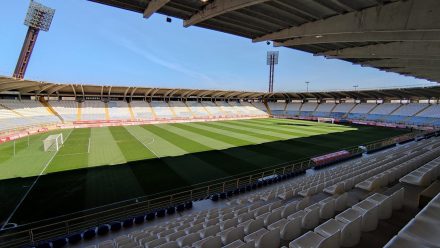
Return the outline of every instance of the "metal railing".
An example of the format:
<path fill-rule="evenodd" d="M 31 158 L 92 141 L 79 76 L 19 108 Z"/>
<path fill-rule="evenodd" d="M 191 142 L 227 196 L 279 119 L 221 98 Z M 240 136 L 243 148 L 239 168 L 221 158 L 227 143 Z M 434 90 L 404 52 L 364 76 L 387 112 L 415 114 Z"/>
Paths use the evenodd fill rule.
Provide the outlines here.
<path fill-rule="evenodd" d="M 195 200 L 205 199 L 211 195 L 238 189 L 258 183 L 262 178 L 273 175 L 283 175 L 294 172 L 300 172 L 313 167 L 312 160 L 308 158 L 304 160 L 277 165 L 248 172 L 233 176 L 202 183 L 183 188 L 119 202 L 66 215 L 27 224 L 17 227 L 13 229 L 5 230 L 0 233 L 0 247 L 15 247 L 30 244 L 34 244 L 54 238 L 61 237 L 112 222 L 147 213 L 172 206 Z M 369 151 L 375 150 L 412 139 L 418 136 L 427 134 L 427 132 L 414 132 L 369 143 L 362 145 Z M 344 149 L 350 152 L 351 157 L 361 154 L 365 151 L 357 146 Z"/>

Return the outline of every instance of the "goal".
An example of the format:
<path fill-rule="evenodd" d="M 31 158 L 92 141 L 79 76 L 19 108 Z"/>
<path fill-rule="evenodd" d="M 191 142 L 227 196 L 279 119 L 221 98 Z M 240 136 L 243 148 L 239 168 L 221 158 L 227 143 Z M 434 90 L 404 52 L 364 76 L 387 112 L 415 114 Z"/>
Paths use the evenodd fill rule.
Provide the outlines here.
<path fill-rule="evenodd" d="M 47 138 L 43 140 L 44 147 L 44 151 L 58 151 L 61 147 L 63 145 L 64 141 L 62 133 L 58 134 L 56 134 L 48 136 Z"/>
<path fill-rule="evenodd" d="M 320 117 L 316 120 L 319 122 L 331 122 L 333 125 L 335 120 L 334 118 L 330 118 Z"/>

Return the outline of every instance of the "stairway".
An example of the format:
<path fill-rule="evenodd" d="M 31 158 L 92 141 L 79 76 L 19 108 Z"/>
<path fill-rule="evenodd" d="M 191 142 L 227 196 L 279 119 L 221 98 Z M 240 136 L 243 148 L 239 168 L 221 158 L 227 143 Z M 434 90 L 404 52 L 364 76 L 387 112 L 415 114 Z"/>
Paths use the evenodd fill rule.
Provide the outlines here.
<path fill-rule="evenodd" d="M 130 111 L 130 116 L 132 121 L 135 120 L 135 116 L 133 111 L 132 108 L 131 103 L 127 103 L 128 105 L 129 113 Z"/>
<path fill-rule="evenodd" d="M 77 105 L 77 121 L 81 121 L 82 111 L 82 102 L 78 102 Z"/>
<path fill-rule="evenodd" d="M 58 112 L 54 109 L 53 108 L 50 104 L 44 97 L 40 97 L 39 100 L 41 104 L 45 107 L 48 112 L 58 117 L 63 124 L 64 124 L 64 120 Z"/>
<path fill-rule="evenodd" d="M 106 102 L 104 103 L 105 107 L 105 116 L 107 121 L 110 120 L 109 109 L 108 103 Z"/>

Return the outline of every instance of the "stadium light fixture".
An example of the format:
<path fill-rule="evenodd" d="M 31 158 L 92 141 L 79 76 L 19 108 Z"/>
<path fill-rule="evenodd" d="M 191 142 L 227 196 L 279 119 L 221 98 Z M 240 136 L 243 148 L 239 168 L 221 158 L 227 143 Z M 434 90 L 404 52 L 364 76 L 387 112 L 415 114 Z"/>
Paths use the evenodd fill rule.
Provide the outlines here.
<path fill-rule="evenodd" d="M 306 81 L 305 84 L 306 82 L 306 92 L 309 92 L 309 86 L 310 82 Z"/>
<path fill-rule="evenodd" d="M 357 87 L 358 89 L 359 85 L 353 85 L 353 86 L 355 90 L 356 91 L 357 91 Z"/>
<path fill-rule="evenodd" d="M 269 93 L 271 93 L 273 92 L 274 76 L 274 69 L 276 64 L 278 64 L 279 51 L 268 51 L 267 54 L 267 66 L 268 64 L 270 68 L 269 77 Z"/>
<path fill-rule="evenodd" d="M 35 44 L 40 30 L 44 31 L 48 31 L 52 22 L 55 10 L 45 6 L 35 1 L 31 0 L 25 20 L 24 25 L 28 26 L 28 29 L 26 37 L 24 41 L 20 55 L 18 59 L 16 67 L 14 71 L 13 77 L 23 79 L 25 73 Z"/>

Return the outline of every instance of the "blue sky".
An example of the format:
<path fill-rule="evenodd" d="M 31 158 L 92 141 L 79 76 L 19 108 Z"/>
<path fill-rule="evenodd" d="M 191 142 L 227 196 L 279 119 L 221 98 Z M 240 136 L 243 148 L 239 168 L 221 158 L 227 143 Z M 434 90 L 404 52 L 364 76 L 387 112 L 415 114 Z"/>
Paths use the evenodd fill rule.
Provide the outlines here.
<path fill-rule="evenodd" d="M 280 58 L 275 74 L 275 91 L 305 91 L 305 81 L 310 81 L 309 90 L 350 89 L 354 84 L 362 88 L 387 87 L 425 84 L 429 82 L 369 68 L 365 68 L 346 62 L 314 56 L 310 54 L 286 48 L 274 48 L 263 43 L 253 43 L 248 39 L 196 27 L 184 28 L 181 20 L 173 18 L 173 23 L 165 23 L 165 16 L 156 14 L 146 21 L 140 14 L 98 4 L 83 0 L 39 0 L 44 4 L 57 10 L 49 33 L 41 32 L 36 45 L 25 78 L 53 82 L 78 83 L 156 87 L 225 89 L 266 91 L 268 82 L 268 69 L 265 58 L 267 50 L 279 50 Z M 23 22 L 29 2 L 28 0 L 1 0 L 0 5 L 2 12 L 0 19 L 0 75 L 12 75 L 27 29 Z"/>

